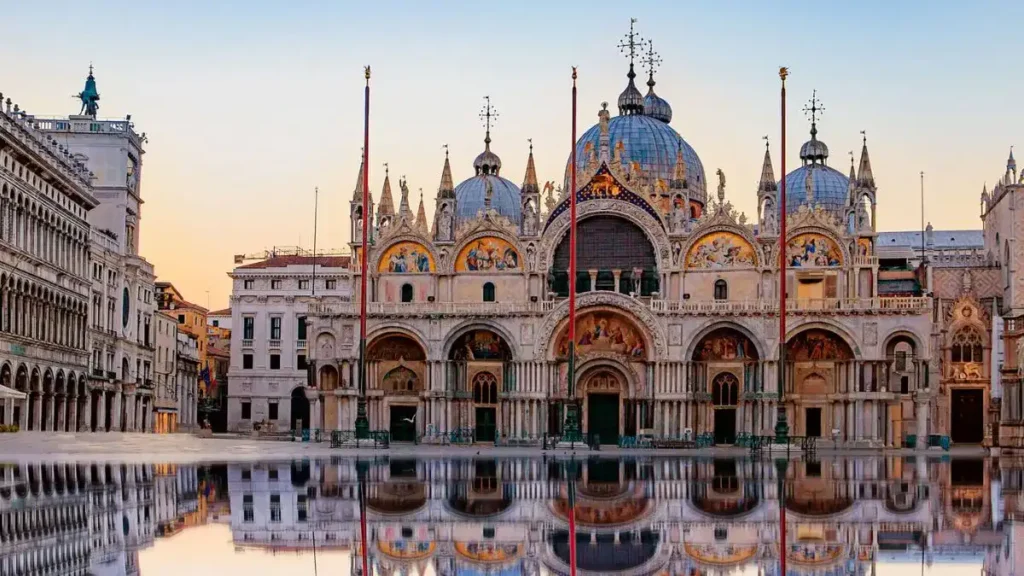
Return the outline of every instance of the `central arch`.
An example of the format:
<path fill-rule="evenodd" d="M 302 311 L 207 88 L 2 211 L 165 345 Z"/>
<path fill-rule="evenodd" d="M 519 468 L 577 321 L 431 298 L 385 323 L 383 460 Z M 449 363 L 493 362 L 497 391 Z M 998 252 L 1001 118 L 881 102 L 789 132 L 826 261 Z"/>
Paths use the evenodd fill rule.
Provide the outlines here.
<path fill-rule="evenodd" d="M 420 395 L 424 391 L 427 373 L 426 350 L 417 339 L 405 333 L 395 331 L 384 333 L 375 338 L 368 347 L 367 355 L 375 389 L 383 391 L 383 398 L 379 398 L 379 413 L 391 435 L 392 441 L 405 442 L 415 441 L 417 432 L 417 421 L 419 417 Z"/>
<path fill-rule="evenodd" d="M 577 235 L 591 240 L 577 245 L 577 292 L 612 291 L 624 294 L 636 292 L 646 297 L 659 290 L 658 262 L 655 248 L 647 234 L 640 226 L 626 218 L 609 214 L 598 214 L 579 221 Z M 567 271 L 569 267 L 570 239 L 565 235 L 555 247 L 549 281 L 551 290 L 561 296 L 568 296 L 569 282 Z M 590 271 L 597 271 L 596 276 L 591 276 Z"/>
<path fill-rule="evenodd" d="M 741 399 L 745 393 L 759 391 L 763 388 L 759 350 L 755 342 L 746 331 L 732 324 L 724 325 L 719 324 L 702 331 L 699 339 L 695 339 L 691 353 L 695 374 L 695 388 L 710 396 L 713 411 L 711 425 L 717 444 L 733 444 L 739 429 L 757 430 L 759 423 L 755 421 L 757 410 L 748 410 L 746 415 L 739 413 Z"/>
<path fill-rule="evenodd" d="M 793 408 L 794 435 L 820 437 L 827 431 L 836 429 L 841 417 L 836 411 L 840 408 L 833 399 L 833 395 L 840 389 L 840 382 L 848 378 L 851 361 L 856 360 L 855 348 L 842 332 L 831 326 L 814 323 L 801 328 L 790 336 L 786 343 L 787 372 L 791 375 L 786 384 L 788 391 L 801 399 Z"/>
<path fill-rule="evenodd" d="M 450 365 L 454 371 L 454 389 L 459 414 L 465 413 L 467 417 L 459 426 L 473 429 L 473 439 L 478 442 L 494 442 L 501 427 L 503 405 L 498 393 L 514 386 L 514 371 L 510 368 L 513 356 L 510 344 L 502 334 L 488 325 L 466 327 L 451 339 L 447 352 Z"/>

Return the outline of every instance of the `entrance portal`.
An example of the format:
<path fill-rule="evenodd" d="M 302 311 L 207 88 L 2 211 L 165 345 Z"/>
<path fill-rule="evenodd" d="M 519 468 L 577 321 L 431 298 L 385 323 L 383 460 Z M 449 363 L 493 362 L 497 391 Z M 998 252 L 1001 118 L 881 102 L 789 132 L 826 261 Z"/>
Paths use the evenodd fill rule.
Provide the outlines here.
<path fill-rule="evenodd" d="M 392 405 L 390 408 L 390 440 L 396 442 L 414 442 L 416 433 L 415 421 L 417 412 L 417 406 Z"/>
<path fill-rule="evenodd" d="M 983 389 L 953 389 L 951 395 L 951 440 L 955 443 L 982 443 L 984 436 L 984 404 Z"/>
<path fill-rule="evenodd" d="M 606 394 L 590 393 L 587 397 L 587 412 L 588 432 L 599 436 L 599 443 L 617 445 L 619 433 L 619 394 Z"/>
<path fill-rule="evenodd" d="M 821 407 L 810 407 L 805 409 L 805 435 L 809 437 L 821 437 L 822 422 L 821 421 Z"/>
<path fill-rule="evenodd" d="M 476 407 L 475 412 L 476 423 L 475 432 L 475 442 L 494 442 L 496 433 L 496 409 L 492 407 Z"/>
<path fill-rule="evenodd" d="M 291 418 L 290 422 L 291 430 L 297 430 L 299 427 L 308 429 L 310 426 L 310 406 L 305 394 L 305 388 L 300 386 L 292 391 L 291 396 Z"/>
<path fill-rule="evenodd" d="M 736 417 L 736 408 L 718 408 L 714 410 L 714 435 L 716 444 L 733 444 L 735 441 Z"/>

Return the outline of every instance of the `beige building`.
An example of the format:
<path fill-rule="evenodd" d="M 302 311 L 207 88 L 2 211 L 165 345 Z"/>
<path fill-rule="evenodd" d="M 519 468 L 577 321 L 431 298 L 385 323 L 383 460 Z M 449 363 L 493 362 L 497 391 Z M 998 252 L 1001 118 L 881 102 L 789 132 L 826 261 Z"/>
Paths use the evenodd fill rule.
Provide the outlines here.
<path fill-rule="evenodd" d="M 154 407 L 156 412 L 154 432 L 159 433 L 168 433 L 177 431 L 178 421 L 178 408 L 179 396 L 177 374 L 177 360 L 176 356 L 178 335 L 177 320 L 165 311 L 161 311 L 154 314 L 156 351 L 155 368 Z"/>

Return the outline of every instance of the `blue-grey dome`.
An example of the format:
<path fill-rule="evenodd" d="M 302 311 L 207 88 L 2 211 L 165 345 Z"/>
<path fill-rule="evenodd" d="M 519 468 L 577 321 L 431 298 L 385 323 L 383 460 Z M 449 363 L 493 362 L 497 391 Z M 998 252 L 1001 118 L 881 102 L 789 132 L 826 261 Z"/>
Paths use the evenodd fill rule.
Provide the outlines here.
<path fill-rule="evenodd" d="M 491 183 L 492 193 L 491 207 L 514 223 L 519 225 L 521 218 L 520 190 L 517 185 L 510 181 L 493 174 L 479 174 L 464 181 L 455 187 L 456 207 L 456 217 L 459 222 L 477 217 L 478 213 L 483 210 L 485 205 L 487 182 Z"/>
<path fill-rule="evenodd" d="M 688 188 L 702 198 L 706 192 L 704 168 L 694 149 L 667 123 L 647 115 L 632 114 L 615 116 L 609 120 L 609 156 L 613 157 L 617 145 L 621 140 L 624 149 L 621 159 L 623 165 L 628 165 L 635 161 L 640 163 L 640 167 L 649 177 L 669 182 L 673 179 L 677 153 L 681 147 L 686 165 Z M 576 151 L 578 172 L 583 172 L 588 161 L 587 144 L 597 152 L 600 148 L 601 127 L 599 123 L 587 130 L 578 141 Z M 565 189 L 569 189 L 569 161 L 567 161 Z"/>
<path fill-rule="evenodd" d="M 651 117 L 666 123 L 670 123 L 672 116 L 672 109 L 668 102 L 651 91 L 644 97 L 644 114 Z"/>
<path fill-rule="evenodd" d="M 821 205 L 828 211 L 841 215 L 846 206 L 849 192 L 849 181 L 847 176 L 832 168 L 820 163 L 809 163 L 790 172 L 786 177 L 786 190 L 787 212 L 791 214 L 796 212 L 800 206 L 807 203 L 806 180 L 808 170 L 812 171 L 813 205 Z"/>

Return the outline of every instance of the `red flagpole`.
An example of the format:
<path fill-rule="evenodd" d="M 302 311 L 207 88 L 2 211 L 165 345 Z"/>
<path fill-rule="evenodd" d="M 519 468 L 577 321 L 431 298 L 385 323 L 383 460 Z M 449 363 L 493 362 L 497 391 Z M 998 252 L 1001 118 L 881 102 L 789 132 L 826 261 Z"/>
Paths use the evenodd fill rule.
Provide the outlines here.
<path fill-rule="evenodd" d="M 577 76 L 576 67 L 572 67 L 572 125 L 570 194 L 570 260 L 569 283 L 569 325 L 568 330 L 569 348 L 568 390 L 570 394 L 570 400 L 573 404 L 571 411 L 575 415 L 575 427 L 574 434 L 579 430 L 579 415 L 575 405 L 576 397 L 574 382 L 575 378 L 576 318 L 576 273 L 577 269 L 576 254 L 577 227 L 576 184 L 577 169 L 576 156 Z M 576 576 L 576 536 L 574 475 L 569 478 L 569 534 L 570 576 Z"/>
<path fill-rule="evenodd" d="M 788 75 L 788 68 L 782 67 L 779 72 L 781 83 L 781 166 L 782 176 L 780 208 L 780 282 L 779 363 L 779 381 L 778 385 L 779 401 L 777 412 L 776 437 L 784 436 L 788 444 L 788 427 L 784 403 L 786 335 L 786 301 L 787 239 L 786 166 L 786 94 L 785 81 Z M 778 483 L 779 490 L 778 501 L 780 512 L 780 576 L 787 576 L 786 561 L 787 552 L 785 479 L 787 462 L 783 460 L 777 463 Z"/>
<path fill-rule="evenodd" d="M 366 371 L 365 358 L 366 344 L 368 249 L 368 229 L 370 225 L 369 204 L 369 126 L 370 92 L 369 82 L 371 73 L 370 66 L 365 66 L 364 113 L 363 185 L 362 204 L 362 229 L 360 255 L 361 282 L 360 287 L 360 321 L 359 398 L 357 406 L 356 437 L 359 439 L 361 427 L 367 432 L 369 427 L 366 412 Z M 363 576 L 371 576 L 368 567 L 368 553 L 367 530 L 365 512 L 365 490 L 361 483 L 360 488 L 361 511 L 360 513 L 361 549 Z"/>

